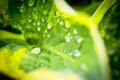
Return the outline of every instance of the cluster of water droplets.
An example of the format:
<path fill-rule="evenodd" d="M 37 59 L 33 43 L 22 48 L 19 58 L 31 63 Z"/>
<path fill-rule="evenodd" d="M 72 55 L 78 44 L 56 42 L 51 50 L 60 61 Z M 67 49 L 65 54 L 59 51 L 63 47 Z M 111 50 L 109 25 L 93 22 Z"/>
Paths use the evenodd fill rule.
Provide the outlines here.
<path fill-rule="evenodd" d="M 69 55 L 70 56 L 76 57 L 80 57 L 82 54 L 80 50 L 76 49 L 77 50 L 73 50 Z"/>

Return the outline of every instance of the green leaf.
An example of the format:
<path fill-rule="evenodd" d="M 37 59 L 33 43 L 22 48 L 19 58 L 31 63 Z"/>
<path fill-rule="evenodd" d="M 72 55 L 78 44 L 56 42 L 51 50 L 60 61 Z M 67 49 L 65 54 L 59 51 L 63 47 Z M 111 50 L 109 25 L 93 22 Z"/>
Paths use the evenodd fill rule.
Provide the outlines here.
<path fill-rule="evenodd" d="M 23 40 L 27 42 L 29 47 L 23 46 L 28 50 L 23 56 L 20 60 L 19 62 L 13 60 L 15 59 L 19 59 L 18 55 L 22 53 L 18 51 L 15 55 L 13 52 L 14 57 L 11 55 L 8 57 L 12 57 L 11 60 L 10 65 L 17 63 L 18 73 L 20 72 L 18 68 L 23 69 L 25 73 L 28 73 L 35 70 L 35 69 L 42 68 L 46 68 L 47 70 L 51 70 L 59 72 L 69 71 L 85 79 L 86 80 L 110 80 L 109 66 L 105 48 L 103 42 L 95 25 L 90 21 L 90 17 L 86 14 L 81 12 L 77 13 L 63 0 L 9 0 L 8 5 L 8 13 L 10 17 L 9 21 L 8 19 L 8 24 L 15 28 L 23 33 L 14 36 L 19 37 L 20 35 L 24 36 Z M 6 35 L 2 34 L 4 36 L 2 39 L 10 38 Z M 4 56 L 4 49 L 2 49 L 0 54 Z M 12 69 L 7 68 L 11 71 L 15 69 L 11 65 Z M 21 78 L 22 75 L 17 77 L 17 78 Z M 9 76 L 13 75 L 11 74 L 13 73 L 9 73 Z M 7 75 L 8 72 L 3 72 Z M 7 64 L 5 60 L 5 63 L 3 60 L 3 63 Z M 12 76 L 13 78 L 15 77 L 16 79 L 16 76 Z M 0 68 L 2 70 L 4 71 L 4 69 Z M 15 38 L 16 37 L 11 37 L 11 38 Z"/>

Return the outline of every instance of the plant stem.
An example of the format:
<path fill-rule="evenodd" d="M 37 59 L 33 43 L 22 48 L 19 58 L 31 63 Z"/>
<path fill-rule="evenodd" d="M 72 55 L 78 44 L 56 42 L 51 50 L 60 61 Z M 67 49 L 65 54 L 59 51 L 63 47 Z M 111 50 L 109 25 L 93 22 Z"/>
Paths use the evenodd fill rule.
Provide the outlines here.
<path fill-rule="evenodd" d="M 91 17 L 90 20 L 96 25 L 98 25 L 101 20 L 106 12 L 116 1 L 117 0 L 104 0 L 95 12 Z"/>

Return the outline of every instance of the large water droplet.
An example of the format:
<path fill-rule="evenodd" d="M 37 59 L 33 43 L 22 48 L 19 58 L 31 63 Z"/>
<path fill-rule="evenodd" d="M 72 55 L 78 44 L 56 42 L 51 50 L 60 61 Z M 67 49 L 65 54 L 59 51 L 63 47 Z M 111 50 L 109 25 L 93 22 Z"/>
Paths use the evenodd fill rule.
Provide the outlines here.
<path fill-rule="evenodd" d="M 48 29 L 51 29 L 53 25 L 52 22 L 49 22 L 47 26 Z"/>
<path fill-rule="evenodd" d="M 81 37 L 78 35 L 76 35 L 75 38 L 77 43 L 81 43 L 83 41 L 82 37 Z"/>
<path fill-rule="evenodd" d="M 28 4 L 31 8 L 35 3 L 35 0 L 28 0 Z"/>
<path fill-rule="evenodd" d="M 44 14 L 46 16 L 48 13 L 45 9 L 43 12 L 43 16 Z"/>
<path fill-rule="evenodd" d="M 69 32 L 65 37 L 65 41 L 68 42 L 72 41 L 71 40 L 71 36 Z"/>
<path fill-rule="evenodd" d="M 31 53 L 35 54 L 39 54 L 41 51 L 42 50 L 38 47 L 36 47 L 32 49 L 31 52 Z"/>
<path fill-rule="evenodd" d="M 20 12 L 23 13 L 26 11 L 26 7 L 25 4 L 21 4 L 23 5 L 20 7 Z"/>
<path fill-rule="evenodd" d="M 47 2 L 45 1 L 47 0 L 42 0 L 43 3 Z"/>
<path fill-rule="evenodd" d="M 78 50 L 74 50 L 73 52 L 72 50 L 72 54 L 74 57 L 78 57 L 81 56 L 81 52 Z"/>

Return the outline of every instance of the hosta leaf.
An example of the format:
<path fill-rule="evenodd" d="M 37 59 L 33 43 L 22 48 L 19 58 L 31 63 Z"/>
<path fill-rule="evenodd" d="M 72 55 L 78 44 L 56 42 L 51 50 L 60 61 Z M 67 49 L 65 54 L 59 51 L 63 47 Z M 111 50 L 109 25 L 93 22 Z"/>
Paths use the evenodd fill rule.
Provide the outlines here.
<path fill-rule="evenodd" d="M 68 4 L 63 1 L 65 0 L 9 0 L 8 5 L 8 13 L 10 17 L 9 16 L 8 24 L 12 26 L 14 28 L 21 31 L 22 33 L 15 37 L 18 37 L 21 35 L 25 37 L 23 38 L 16 38 L 18 39 L 26 41 L 28 43 L 29 47 L 23 46 L 25 47 L 30 51 L 24 52 L 18 52 L 20 51 L 14 53 L 14 49 L 13 51 L 13 55 L 8 56 L 11 57 L 11 61 L 9 65 L 12 65 L 10 69 L 10 70 L 14 70 L 13 67 L 14 63 L 16 63 L 17 69 L 19 68 L 26 73 L 28 73 L 38 68 L 44 68 L 59 72 L 69 71 L 77 75 L 78 76 L 82 77 L 86 80 L 110 80 L 109 71 L 109 67 L 104 45 L 97 29 L 93 23 L 89 20 L 89 16 L 87 14 L 80 12 L 76 13 Z M 0 39 L 5 39 L 10 37 L 6 37 L 5 38 L 6 35 L 2 34 L 4 37 L 2 38 Z M 18 58 L 19 54 L 23 54 L 22 58 Z M 17 60 L 13 61 L 14 59 L 18 59 L 18 63 Z M 13 74 L 11 73 L 8 75 L 10 76 Z M 0 53 L 4 55 L 4 52 Z M 18 69 L 18 75 L 20 71 Z M 22 76 L 18 76 L 19 79 Z M 6 62 L 5 60 L 5 64 L 6 66 Z M 2 67 L 1 70 L 2 68 L 4 72 L 4 70 Z M 4 51 L 4 49 L 1 50 Z"/>

